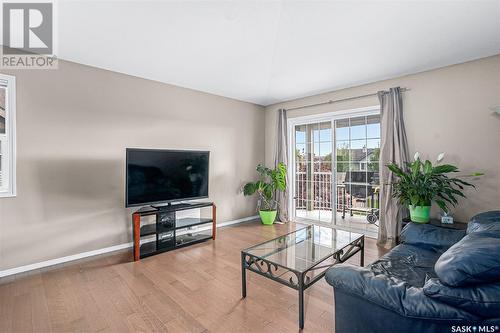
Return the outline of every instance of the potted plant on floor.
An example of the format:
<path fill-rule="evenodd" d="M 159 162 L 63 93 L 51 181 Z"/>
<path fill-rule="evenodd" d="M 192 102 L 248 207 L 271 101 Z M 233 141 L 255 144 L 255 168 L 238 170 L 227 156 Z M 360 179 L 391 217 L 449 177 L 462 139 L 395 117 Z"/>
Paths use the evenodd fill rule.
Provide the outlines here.
<path fill-rule="evenodd" d="M 398 179 L 393 184 L 392 194 L 394 198 L 398 199 L 400 204 L 409 207 L 411 222 L 426 223 L 430 221 L 430 210 L 433 201 L 445 212 L 448 213 L 448 205 L 454 206 L 458 203 L 457 198 L 461 197 L 465 198 L 463 191 L 465 187 L 473 187 L 475 186 L 459 178 L 450 177 L 449 174 L 459 172 L 456 166 L 448 164 L 439 165 L 434 166 L 429 160 L 422 162 L 419 157 L 418 151 L 414 157 L 414 161 L 405 163 L 404 168 L 393 163 L 387 166 L 394 174 Z M 444 159 L 444 153 L 440 153 L 437 159 L 438 164 Z M 483 173 L 474 173 L 468 176 L 479 176 Z"/>
<path fill-rule="evenodd" d="M 272 169 L 259 164 L 256 169 L 260 176 L 258 181 L 246 183 L 243 189 L 244 196 L 250 196 L 257 193 L 259 197 L 258 204 L 259 215 L 263 224 L 273 224 L 276 218 L 277 212 L 277 204 L 275 197 L 277 191 L 285 191 L 287 186 L 286 181 L 286 177 L 287 169 L 285 164 L 279 163 L 275 169 Z"/>

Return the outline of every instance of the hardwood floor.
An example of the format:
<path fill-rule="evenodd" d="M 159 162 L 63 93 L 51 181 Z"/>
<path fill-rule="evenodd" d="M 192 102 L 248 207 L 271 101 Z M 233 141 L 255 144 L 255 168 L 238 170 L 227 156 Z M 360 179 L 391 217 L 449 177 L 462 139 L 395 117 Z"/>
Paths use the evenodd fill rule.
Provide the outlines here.
<path fill-rule="evenodd" d="M 295 224 L 263 226 L 257 221 L 219 229 L 216 241 L 210 241 L 148 258 L 138 262 L 132 262 L 132 251 L 129 250 L 87 259 L 43 271 L 37 271 L 0 281 L 0 332 L 225 332 L 298 332 L 298 304 L 297 291 L 251 272 L 247 273 L 247 299 L 241 299 L 240 250 L 256 243 L 282 235 L 295 228 Z M 333 290 L 323 279 L 305 291 L 305 326 L 303 332 L 333 332 Z M 371 262 L 388 250 L 377 246 L 374 239 L 367 238 L 365 244 L 365 264 Z M 354 264 L 359 264 L 359 259 L 357 255 L 349 260 Z"/>

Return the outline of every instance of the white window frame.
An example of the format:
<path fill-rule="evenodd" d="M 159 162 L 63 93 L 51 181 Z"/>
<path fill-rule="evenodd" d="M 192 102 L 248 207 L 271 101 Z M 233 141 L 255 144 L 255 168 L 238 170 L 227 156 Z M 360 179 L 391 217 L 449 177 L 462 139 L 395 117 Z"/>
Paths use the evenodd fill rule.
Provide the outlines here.
<path fill-rule="evenodd" d="M 16 176 L 16 82 L 14 76 L 8 75 L 0 74 L 0 85 L 6 86 L 5 102 L 6 118 L 6 129 L 5 134 L 0 134 L 3 142 L 5 142 L 2 148 L 2 154 L 7 157 L 2 165 L 6 168 L 2 171 L 7 181 L 7 187 L 5 190 L 0 188 L 0 198 L 5 197 L 14 197 L 17 195 Z"/>

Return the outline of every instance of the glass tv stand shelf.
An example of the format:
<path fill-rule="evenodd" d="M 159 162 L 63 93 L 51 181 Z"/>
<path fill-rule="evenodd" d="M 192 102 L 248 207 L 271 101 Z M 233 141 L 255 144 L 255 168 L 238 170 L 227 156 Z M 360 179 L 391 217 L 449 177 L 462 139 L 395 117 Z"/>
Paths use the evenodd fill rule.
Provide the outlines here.
<path fill-rule="evenodd" d="M 150 256 L 182 247 L 194 244 L 211 239 L 215 240 L 216 234 L 216 205 L 212 202 L 196 202 L 192 203 L 182 203 L 159 207 L 146 206 L 132 213 L 134 246 L 133 252 L 134 256 L 134 261 Z"/>

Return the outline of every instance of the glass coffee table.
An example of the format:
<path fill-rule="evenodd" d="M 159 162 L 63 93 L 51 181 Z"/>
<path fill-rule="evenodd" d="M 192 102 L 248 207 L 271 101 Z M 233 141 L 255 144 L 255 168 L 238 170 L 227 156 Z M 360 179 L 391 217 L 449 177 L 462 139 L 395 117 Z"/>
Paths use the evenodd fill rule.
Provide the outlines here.
<path fill-rule="evenodd" d="M 299 328 L 304 328 L 304 291 L 324 276 L 327 269 L 336 264 L 344 262 L 355 254 L 360 252 L 360 265 L 364 266 L 364 235 L 317 225 L 311 225 L 241 251 L 242 281 L 242 297 L 246 298 L 246 270 L 252 271 L 265 277 L 297 290 L 299 298 Z"/>

